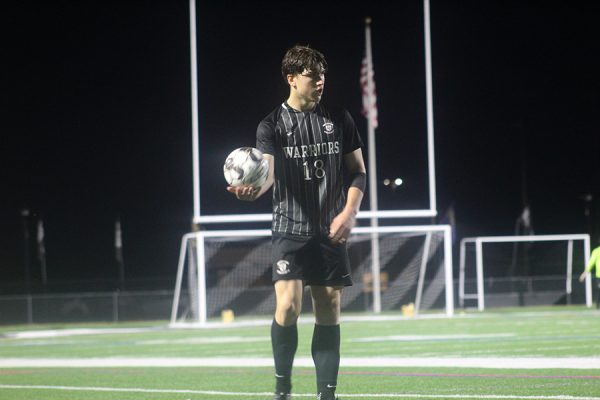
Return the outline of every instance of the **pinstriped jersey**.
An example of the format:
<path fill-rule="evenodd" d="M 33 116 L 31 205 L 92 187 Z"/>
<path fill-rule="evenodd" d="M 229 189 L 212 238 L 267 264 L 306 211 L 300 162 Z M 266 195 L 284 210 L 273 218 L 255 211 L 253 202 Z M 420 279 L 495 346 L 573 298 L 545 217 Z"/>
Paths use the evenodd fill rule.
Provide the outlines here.
<path fill-rule="evenodd" d="M 273 211 L 272 231 L 280 233 L 307 236 L 329 233 L 329 227 L 334 217 L 340 213 L 344 207 L 346 198 L 343 183 L 343 156 L 363 146 L 359 133 L 351 116 L 345 109 L 328 109 L 319 103 L 312 111 L 304 112 L 293 109 L 287 103 L 283 103 L 260 122 L 257 131 L 257 148 L 263 152 L 274 156 Z"/>

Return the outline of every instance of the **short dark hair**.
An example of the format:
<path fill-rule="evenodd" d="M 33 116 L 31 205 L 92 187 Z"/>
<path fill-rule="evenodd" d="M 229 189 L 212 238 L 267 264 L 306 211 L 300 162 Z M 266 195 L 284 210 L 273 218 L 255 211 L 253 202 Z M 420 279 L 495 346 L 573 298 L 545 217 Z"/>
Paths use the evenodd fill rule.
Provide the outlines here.
<path fill-rule="evenodd" d="M 303 73 L 306 70 L 314 73 L 323 74 L 327 71 L 327 63 L 323 54 L 317 50 L 309 47 L 310 46 L 296 45 L 285 52 L 281 66 L 281 70 L 284 80 L 287 80 L 287 75 L 294 75 Z"/>

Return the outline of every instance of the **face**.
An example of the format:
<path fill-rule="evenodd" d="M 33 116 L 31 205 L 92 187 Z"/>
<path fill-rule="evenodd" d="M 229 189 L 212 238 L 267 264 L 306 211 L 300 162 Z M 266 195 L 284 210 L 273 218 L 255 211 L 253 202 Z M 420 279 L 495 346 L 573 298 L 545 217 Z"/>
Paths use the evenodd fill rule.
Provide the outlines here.
<path fill-rule="evenodd" d="M 312 72 L 305 69 L 302 74 L 298 74 L 293 76 L 288 75 L 288 80 L 291 86 L 295 89 L 298 96 L 304 101 L 318 103 L 322 96 L 324 88 L 325 78 L 324 73 Z"/>

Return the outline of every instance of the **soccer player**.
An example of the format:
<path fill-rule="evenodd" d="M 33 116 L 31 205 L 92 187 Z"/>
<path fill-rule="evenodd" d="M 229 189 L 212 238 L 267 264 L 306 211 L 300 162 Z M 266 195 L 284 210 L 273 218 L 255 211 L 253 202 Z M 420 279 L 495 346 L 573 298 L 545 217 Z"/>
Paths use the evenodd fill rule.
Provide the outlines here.
<path fill-rule="evenodd" d="M 269 161 L 270 169 L 267 181 L 261 188 L 245 187 L 227 187 L 240 200 L 253 201 L 273 187 L 272 256 L 272 274 L 276 297 L 276 308 L 271 330 L 271 336 L 276 380 L 274 400 L 291 399 L 291 372 L 298 341 L 297 320 L 300 313 L 305 286 L 310 286 L 315 322 L 312 341 L 312 356 L 316 367 L 317 400 L 334 400 L 340 360 L 340 300 L 343 287 L 352 285 L 346 244 L 362 200 L 366 182 L 366 172 L 361 150 L 363 144 L 352 117 L 344 108 L 328 108 L 321 103 L 325 82 L 327 63 L 322 53 L 307 46 L 296 45 L 287 51 L 282 61 L 281 72 L 289 87 L 289 98 L 262 120 L 257 129 L 257 146 Z M 348 177 L 348 190 L 344 188 L 343 176 Z"/>
<path fill-rule="evenodd" d="M 583 282 L 586 277 L 591 271 L 594 267 L 596 271 L 596 283 L 598 287 L 597 308 L 600 308 L 600 246 L 597 246 L 592 252 L 588 263 L 583 273 L 580 276 L 578 281 Z"/>

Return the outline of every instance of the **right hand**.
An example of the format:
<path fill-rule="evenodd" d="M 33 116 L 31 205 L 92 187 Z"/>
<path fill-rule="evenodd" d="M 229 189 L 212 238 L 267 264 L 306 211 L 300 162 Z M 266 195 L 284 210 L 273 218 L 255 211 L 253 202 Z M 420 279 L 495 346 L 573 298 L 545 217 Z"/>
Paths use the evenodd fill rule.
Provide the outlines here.
<path fill-rule="evenodd" d="M 587 275 L 587 272 L 584 272 L 580 275 L 579 280 L 581 282 L 583 282 L 585 279 Z"/>
<path fill-rule="evenodd" d="M 235 195 L 239 200 L 248 201 L 253 201 L 257 198 L 261 188 L 257 188 L 250 186 L 228 186 L 227 191 Z"/>

